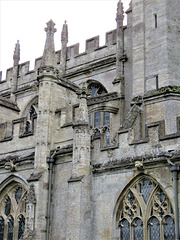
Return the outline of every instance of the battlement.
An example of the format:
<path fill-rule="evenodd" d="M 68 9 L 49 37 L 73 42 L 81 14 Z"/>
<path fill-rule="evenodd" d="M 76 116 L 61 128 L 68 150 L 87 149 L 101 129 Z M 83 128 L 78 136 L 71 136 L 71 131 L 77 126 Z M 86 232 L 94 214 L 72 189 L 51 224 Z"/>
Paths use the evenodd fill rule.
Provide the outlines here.
<path fill-rule="evenodd" d="M 76 60 L 76 64 L 88 63 L 89 61 L 89 56 L 91 55 L 98 50 L 99 51 L 104 51 L 104 48 L 109 48 L 116 44 L 116 29 L 109 31 L 105 34 L 105 45 L 103 46 L 99 46 L 99 36 L 96 36 L 85 40 L 85 51 L 81 53 L 79 51 L 79 43 L 77 43 L 73 45 L 67 47 L 67 59 L 65 59 L 69 62 L 75 58 L 78 58 L 78 63 Z M 42 56 L 35 59 L 34 69 L 30 71 L 29 69 L 30 67 L 30 61 L 24 62 L 18 65 L 18 85 L 20 85 L 24 83 L 25 82 L 30 81 L 34 79 L 34 74 L 37 74 L 37 71 L 40 66 L 42 58 Z M 13 67 L 10 68 L 6 70 L 6 78 L 2 80 L 2 72 L 0 72 L 0 85 L 5 87 L 5 89 L 10 87 L 10 83 L 13 77 Z M 62 50 L 58 50 L 57 52 L 56 50 L 56 55 L 57 67 L 59 68 L 60 63 L 61 51 Z M 98 52 L 98 54 L 95 54 L 92 60 L 94 59 L 94 60 L 98 59 L 98 56 L 102 56 L 103 55 Z M 28 74 L 32 74 L 32 78 L 31 76 L 27 77 Z M 71 66 L 68 62 L 67 67 L 67 69 L 69 64 L 71 68 Z M 107 50 L 107 55 L 109 54 Z"/>

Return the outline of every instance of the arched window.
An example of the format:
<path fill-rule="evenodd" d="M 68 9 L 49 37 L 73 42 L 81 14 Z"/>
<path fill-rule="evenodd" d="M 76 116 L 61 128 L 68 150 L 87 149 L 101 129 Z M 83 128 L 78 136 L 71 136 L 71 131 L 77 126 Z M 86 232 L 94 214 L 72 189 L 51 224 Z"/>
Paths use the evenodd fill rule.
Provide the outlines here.
<path fill-rule="evenodd" d="M 37 103 L 35 104 L 33 104 L 29 107 L 27 109 L 24 114 L 24 122 L 22 122 L 23 126 L 22 128 L 23 130 L 22 135 L 25 134 L 28 136 L 30 133 L 30 135 L 33 134 L 35 125 L 36 123 L 35 118 L 36 120 L 37 115 L 36 111 L 37 107 Z"/>
<path fill-rule="evenodd" d="M 105 136 L 105 145 L 109 145 L 110 143 L 110 129 L 109 131 L 110 125 L 110 112 L 100 111 L 98 111 L 91 114 L 89 114 L 89 122 L 92 127 L 94 130 L 95 136 L 99 136 L 100 134 L 104 134 Z M 91 93 L 91 97 L 97 97 L 106 93 L 107 93 L 107 90 L 99 83 L 97 82 L 93 82 L 89 84 L 88 89 L 90 92 Z"/>
<path fill-rule="evenodd" d="M 0 203 L 0 240 L 19 240 L 23 234 L 25 229 L 25 218 L 26 212 L 25 203 L 26 195 L 26 191 L 23 187 L 18 184 L 14 183 L 12 183 L 10 188 L 8 190 L 8 185 L 5 190 L 1 193 L 5 196 L 3 197 Z"/>
<path fill-rule="evenodd" d="M 119 224 L 120 240 L 128 239 L 131 240 L 142 240 L 146 239 L 151 240 L 171 240 L 175 238 L 174 213 L 170 202 L 168 197 L 161 187 L 151 179 L 147 177 L 142 177 L 128 188 L 128 190 L 122 199 L 122 201 L 119 206 L 121 207 L 118 211 L 119 216 L 118 218 Z"/>
<path fill-rule="evenodd" d="M 107 91 L 102 84 L 101 84 L 97 82 L 93 82 L 89 84 L 88 88 L 89 92 L 90 90 L 91 96 L 97 96 L 107 93 Z"/>

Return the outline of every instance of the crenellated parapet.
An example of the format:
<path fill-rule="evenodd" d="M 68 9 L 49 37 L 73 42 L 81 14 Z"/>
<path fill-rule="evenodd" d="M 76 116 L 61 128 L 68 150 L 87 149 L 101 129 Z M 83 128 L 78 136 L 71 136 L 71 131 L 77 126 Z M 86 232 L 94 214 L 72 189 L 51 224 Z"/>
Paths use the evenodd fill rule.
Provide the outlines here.
<path fill-rule="evenodd" d="M 67 46 L 66 69 L 66 74 L 70 75 L 68 74 L 73 71 L 71 70 L 76 63 L 76 67 L 83 65 L 88 65 L 94 61 L 98 61 L 99 58 L 103 60 L 110 57 L 111 56 L 115 56 L 116 50 L 116 29 L 113 30 L 108 31 L 105 36 L 105 45 L 99 47 L 99 35 L 86 40 L 85 43 L 85 52 L 79 52 L 79 43 L 69 46 Z M 35 59 L 34 69 L 30 70 L 30 62 L 28 61 L 18 64 L 17 83 L 17 89 L 19 86 L 32 81 L 35 81 L 37 77 L 37 72 L 41 64 L 42 60 L 42 56 Z M 6 70 L 6 78 L 2 80 L 2 72 L 0 72 L 0 83 L 1 87 L 0 94 L 10 89 L 11 84 L 13 77 L 13 67 Z M 57 68 L 60 69 L 61 50 L 55 51 Z M 115 64 L 115 59 L 113 59 L 112 64 Z M 100 65 L 104 63 L 103 61 Z"/>

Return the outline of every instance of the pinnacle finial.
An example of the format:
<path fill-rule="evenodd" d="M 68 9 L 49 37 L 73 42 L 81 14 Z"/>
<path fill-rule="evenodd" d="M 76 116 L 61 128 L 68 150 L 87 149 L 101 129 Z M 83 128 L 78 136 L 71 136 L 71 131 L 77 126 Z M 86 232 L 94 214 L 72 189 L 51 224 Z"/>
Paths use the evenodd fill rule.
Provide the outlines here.
<path fill-rule="evenodd" d="M 67 22 L 65 19 L 63 26 L 61 34 L 61 42 L 67 44 L 68 40 L 68 27 Z"/>
<path fill-rule="evenodd" d="M 120 20 L 123 25 L 124 13 L 124 9 L 123 4 L 121 0 L 119 0 L 118 5 L 117 3 L 117 8 L 116 21 Z"/>
<path fill-rule="evenodd" d="M 18 39 L 16 45 L 15 43 L 15 48 L 13 56 L 14 64 L 14 66 L 17 66 L 20 59 L 20 46 L 19 41 Z"/>
<path fill-rule="evenodd" d="M 46 35 L 46 40 L 43 55 L 41 63 L 41 67 L 46 67 L 48 66 L 56 68 L 57 66 L 56 62 L 56 58 L 54 42 L 54 33 L 56 32 L 56 28 L 54 28 L 55 24 L 51 19 L 50 21 L 46 23 L 47 25 L 46 29 L 45 27 Z"/>
<path fill-rule="evenodd" d="M 51 18 L 50 21 L 45 24 L 47 24 L 47 28 L 46 26 L 45 30 L 47 33 L 51 33 L 54 34 L 57 30 L 57 29 L 53 27 L 56 25 L 52 20 Z"/>

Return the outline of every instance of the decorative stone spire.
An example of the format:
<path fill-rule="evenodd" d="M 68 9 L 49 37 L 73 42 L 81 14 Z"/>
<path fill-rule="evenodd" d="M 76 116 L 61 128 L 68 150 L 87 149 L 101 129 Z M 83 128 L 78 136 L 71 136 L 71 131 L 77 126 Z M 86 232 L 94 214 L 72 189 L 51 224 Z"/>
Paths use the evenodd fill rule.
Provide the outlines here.
<path fill-rule="evenodd" d="M 120 91 L 121 94 L 123 94 L 123 84 L 124 79 L 123 66 L 123 61 L 124 63 L 127 59 L 125 55 L 124 54 L 124 32 L 123 27 L 124 11 L 123 4 L 121 0 L 119 0 L 118 4 L 117 5 L 117 11 L 116 18 L 117 26 L 117 30 L 116 35 L 117 33 L 116 42 L 116 77 L 113 83 L 117 83 L 121 82 Z"/>
<path fill-rule="evenodd" d="M 20 58 L 20 46 L 19 41 L 18 39 L 16 45 L 15 43 L 15 48 L 13 56 L 13 75 L 11 83 L 11 100 L 15 102 L 16 101 L 16 97 L 14 92 L 17 90 L 18 80 L 18 74 L 19 68 L 18 66 Z"/>
<path fill-rule="evenodd" d="M 123 27 L 124 12 L 124 9 L 123 4 L 121 0 L 119 0 L 119 1 L 117 5 L 117 10 L 116 19 L 118 27 Z"/>
<path fill-rule="evenodd" d="M 68 42 L 68 26 L 66 22 L 66 20 L 63 25 L 62 31 L 61 34 L 61 40 L 62 44 L 65 44 L 65 46 Z"/>
<path fill-rule="evenodd" d="M 66 68 L 66 61 L 67 51 L 68 35 L 68 27 L 66 21 L 65 22 L 63 25 L 62 31 L 61 34 L 61 41 L 62 45 L 61 50 L 60 65 L 60 70 L 59 77 L 64 77 Z"/>
<path fill-rule="evenodd" d="M 116 20 L 117 24 L 116 35 L 116 76 L 113 82 L 113 84 L 116 84 L 117 91 L 119 92 L 121 97 L 120 102 L 120 117 L 121 115 L 120 121 L 120 125 L 123 123 L 124 119 L 125 102 L 124 98 L 125 94 L 125 89 L 124 84 L 125 86 L 124 79 L 124 62 L 127 61 L 127 58 L 125 54 L 124 53 L 124 31 L 123 27 L 124 11 L 122 0 L 119 0 L 119 1 L 117 5 L 117 9 Z"/>
<path fill-rule="evenodd" d="M 18 65 L 20 58 L 20 46 L 19 41 L 18 39 L 16 45 L 15 43 L 15 48 L 13 57 L 14 63 L 13 65 L 16 66 Z"/>
<path fill-rule="evenodd" d="M 45 27 L 46 35 L 46 41 L 45 45 L 42 59 L 41 63 L 41 67 L 52 67 L 56 68 L 56 59 L 54 43 L 54 33 L 56 32 L 56 28 L 54 28 L 55 24 L 51 19 L 50 21 L 46 23 L 47 25 L 46 29 Z"/>

